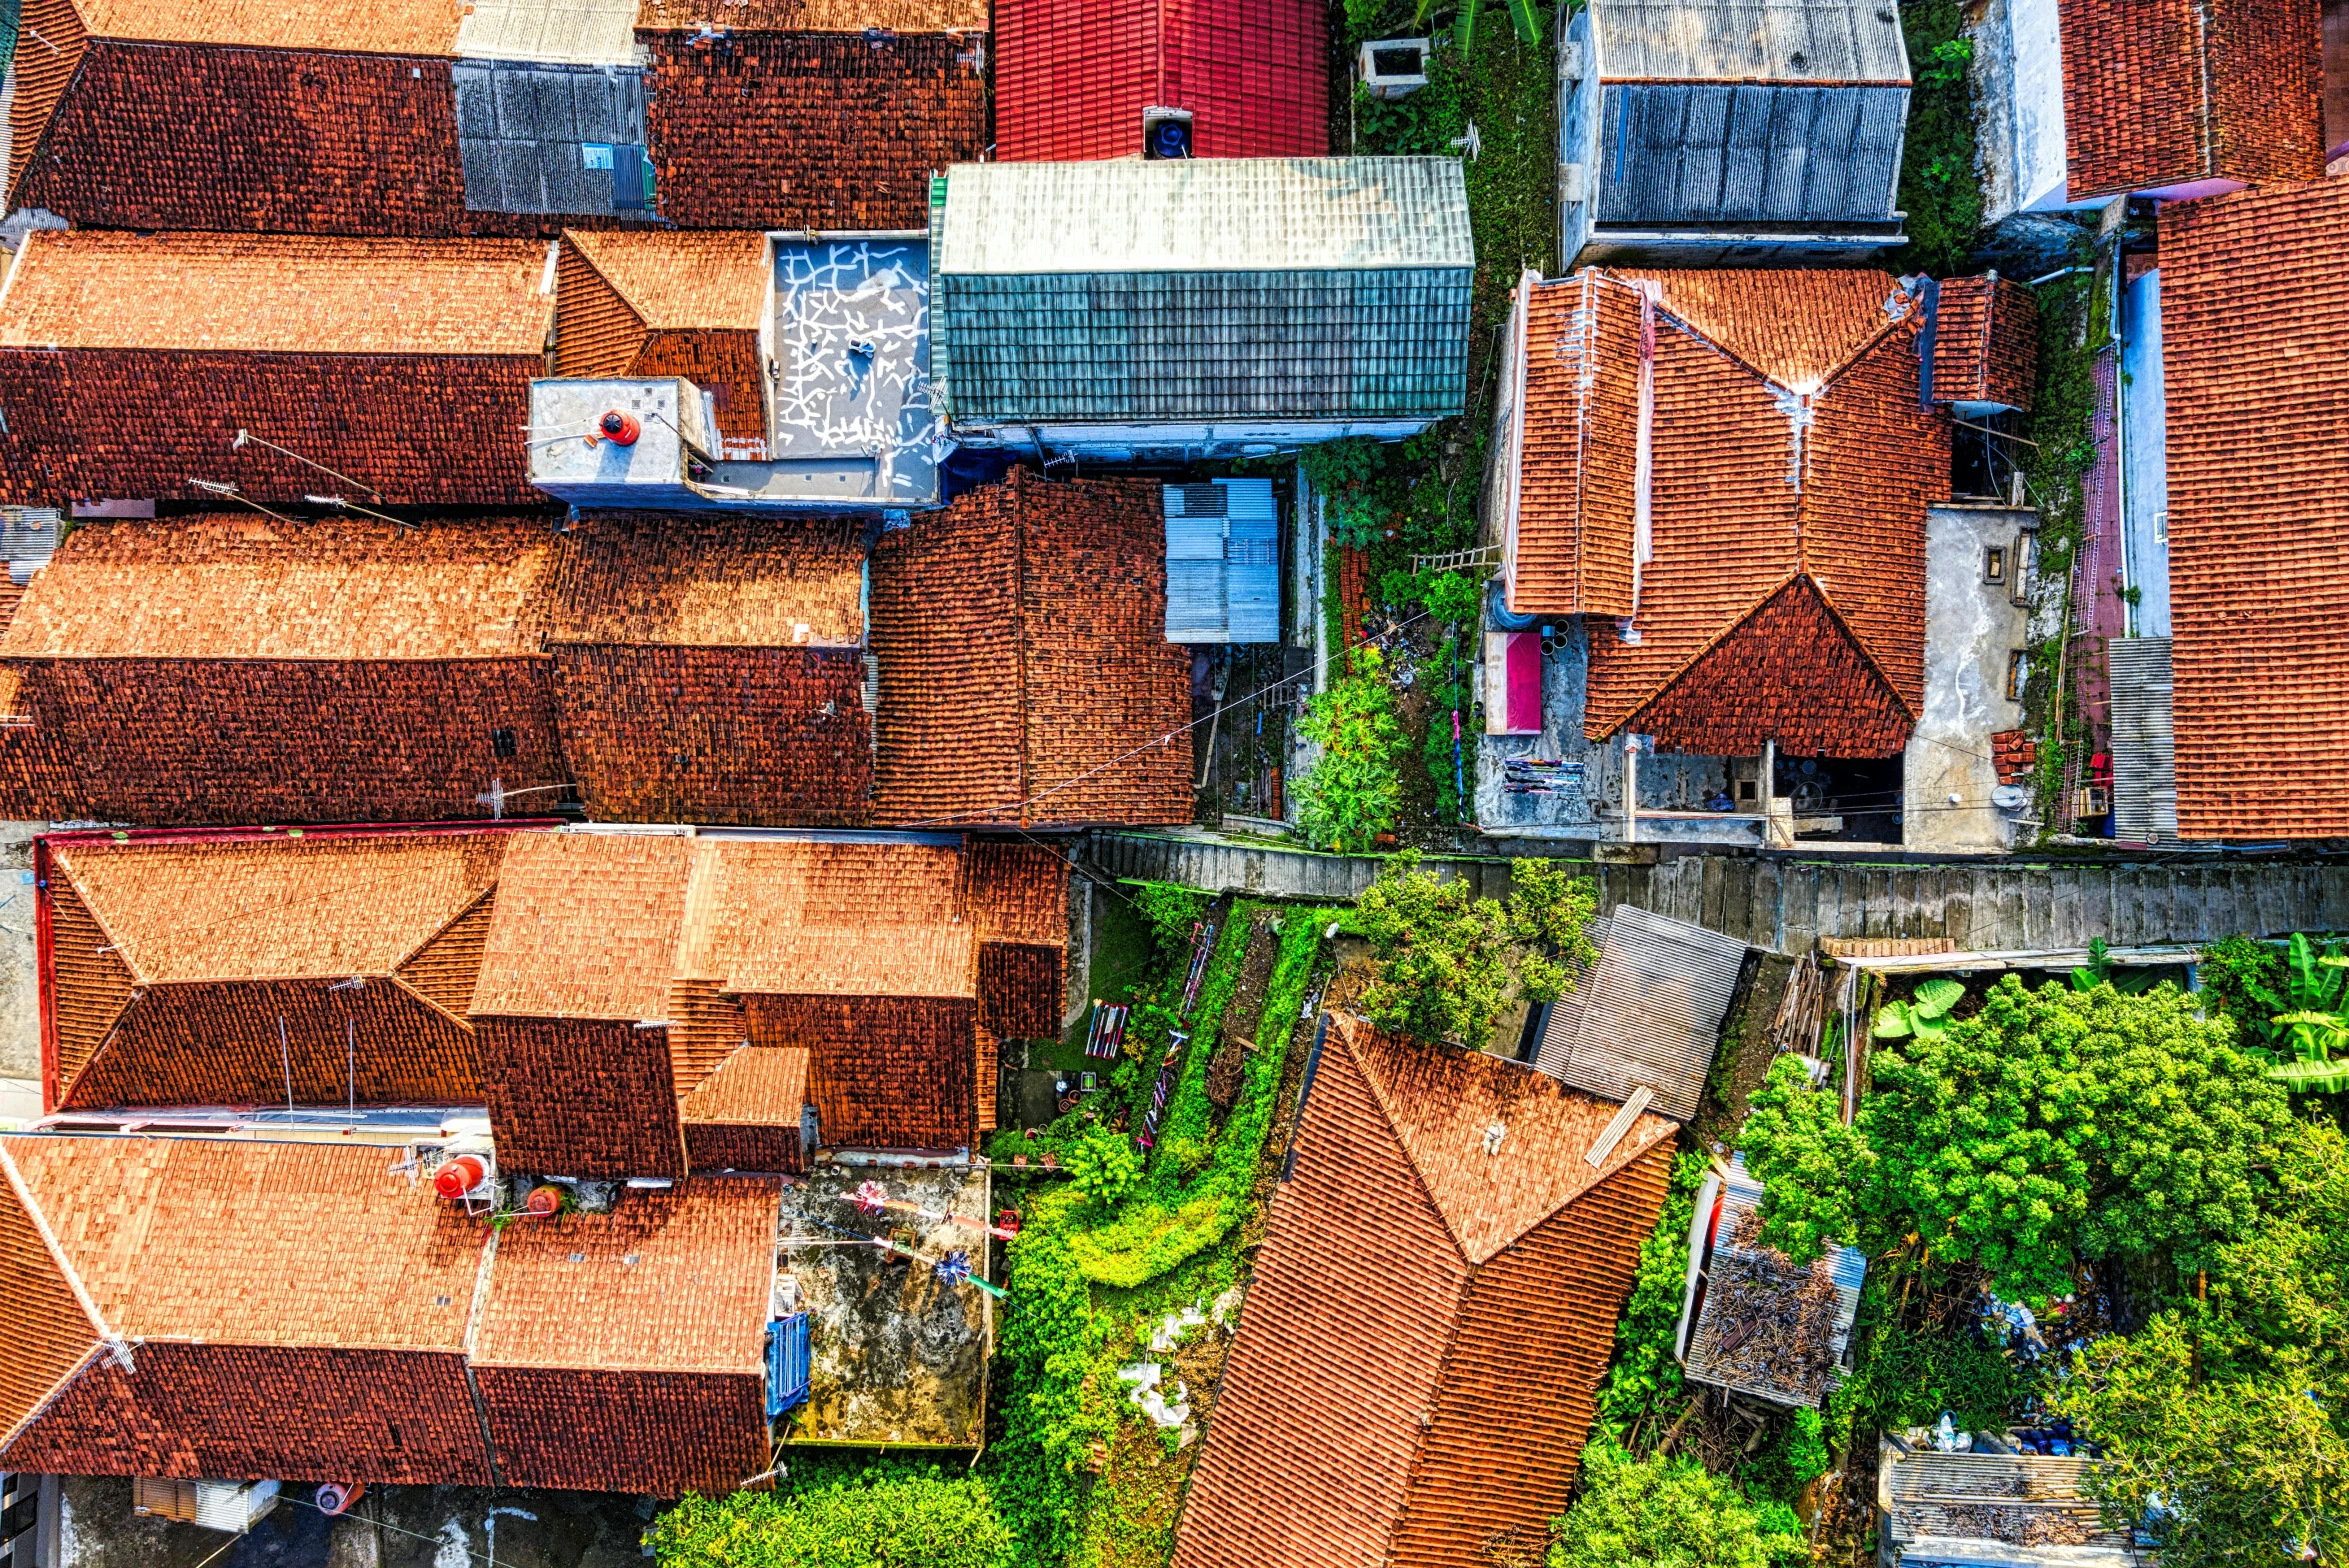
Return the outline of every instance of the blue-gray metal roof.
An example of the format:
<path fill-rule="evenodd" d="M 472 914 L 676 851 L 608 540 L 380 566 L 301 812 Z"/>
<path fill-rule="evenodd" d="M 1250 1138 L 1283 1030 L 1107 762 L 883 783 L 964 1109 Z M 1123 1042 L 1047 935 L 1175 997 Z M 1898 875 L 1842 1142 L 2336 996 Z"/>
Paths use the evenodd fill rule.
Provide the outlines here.
<path fill-rule="evenodd" d="M 644 210 L 645 94 L 641 69 L 462 58 L 451 69 L 468 210 L 518 213 L 595 215 Z"/>
<path fill-rule="evenodd" d="M 1279 639 L 1279 553 L 1276 504 L 1270 479 L 1238 478 L 1163 487 L 1167 536 L 1168 599 L 1165 637 L 1175 643 L 1237 644 L 1274 642 Z"/>
<path fill-rule="evenodd" d="M 1608 83 L 1604 86 L 1597 154 L 1597 218 L 1604 223 L 1759 222 L 1888 222 L 1893 218 L 1907 114 L 1908 87 Z"/>

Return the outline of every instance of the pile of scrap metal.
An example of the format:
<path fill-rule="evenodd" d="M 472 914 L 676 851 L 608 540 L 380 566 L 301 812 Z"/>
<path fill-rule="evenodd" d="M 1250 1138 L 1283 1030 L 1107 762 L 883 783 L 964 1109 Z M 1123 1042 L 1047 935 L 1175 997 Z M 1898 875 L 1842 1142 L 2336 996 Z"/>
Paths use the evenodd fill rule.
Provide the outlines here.
<path fill-rule="evenodd" d="M 2021 1450 L 2013 1434 L 1967 1433 L 1968 1451 L 1945 1452 L 1926 1428 L 1884 1438 L 1880 1444 L 1877 1493 L 1879 1568 L 2131 1568 L 2148 1559 L 2134 1548 L 2132 1531 L 2108 1528 L 2083 1484 L 2094 1459 L 2048 1456 Z"/>
<path fill-rule="evenodd" d="M 1844 1376 L 1866 1260 L 1856 1248 L 1832 1246 L 1809 1266 L 1799 1266 L 1760 1241 L 1762 1185 L 1746 1173 L 1741 1155 L 1715 1167 L 1699 1191 L 1690 1233 L 1690 1258 L 1676 1348 L 1690 1380 L 1789 1406 L 1816 1405 Z"/>

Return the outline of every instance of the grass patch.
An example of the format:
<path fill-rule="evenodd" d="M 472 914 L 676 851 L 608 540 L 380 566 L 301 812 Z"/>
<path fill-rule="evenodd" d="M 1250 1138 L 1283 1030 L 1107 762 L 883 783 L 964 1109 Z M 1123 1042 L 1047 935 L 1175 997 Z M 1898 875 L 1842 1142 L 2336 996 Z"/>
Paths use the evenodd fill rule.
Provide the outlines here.
<path fill-rule="evenodd" d="M 1905 212 L 1909 243 L 1898 258 L 1897 271 L 1921 270 L 1939 279 L 1964 271 L 1980 234 L 1984 205 L 1976 168 L 1976 142 L 1967 78 L 1972 43 L 1959 36 L 1964 17 L 1959 0 L 1909 0 L 1900 10 L 1913 77 L 1897 201 Z"/>

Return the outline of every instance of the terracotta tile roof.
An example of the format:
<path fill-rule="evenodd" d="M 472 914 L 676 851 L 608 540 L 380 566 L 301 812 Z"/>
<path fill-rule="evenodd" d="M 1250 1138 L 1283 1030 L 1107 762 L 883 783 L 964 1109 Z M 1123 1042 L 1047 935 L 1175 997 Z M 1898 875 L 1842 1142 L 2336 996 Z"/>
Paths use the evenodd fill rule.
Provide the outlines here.
<path fill-rule="evenodd" d="M 2075 200 L 2221 180 L 2254 183 L 2318 178 L 2324 170 L 2318 9 L 2300 0 L 2154 0 L 2117 7 L 2091 0 L 2059 0 L 2069 196 Z"/>
<path fill-rule="evenodd" d="M 501 1484 L 660 1491 L 731 1486 L 767 1456 L 759 1361 L 773 1274 L 779 1191 L 774 1180 L 705 1178 L 671 1192 L 627 1195 L 617 1210 L 491 1230 L 390 1168 L 397 1151 L 309 1145 L 114 1138 L 0 1138 L 0 1278 L 15 1284 L 0 1330 L 0 1460 L 78 1474 L 235 1475 L 477 1485 L 493 1480 L 485 1424 Z M 97 1347 L 100 1327 L 135 1346 L 126 1364 Z M 332 1215 L 335 1246 L 319 1246 L 321 1214 Z M 50 1254 L 34 1216 L 56 1233 L 62 1251 Z"/>
<path fill-rule="evenodd" d="M 540 291 L 548 247 L 533 240 L 448 240 L 186 233 L 149 235 L 84 230 L 37 233 L 18 262 L 0 314 L 0 347 L 125 348 L 298 354 L 485 355 L 539 356 L 553 316 L 554 300 Z"/>
<path fill-rule="evenodd" d="M 1329 37 L 1326 11 L 1302 0 L 1196 0 L 1176 5 L 1110 0 L 1071 5 L 1048 0 L 1004 0 L 995 17 L 997 156 L 1013 160 L 1061 160 L 1126 157 L 1141 153 L 1143 108 L 1162 105 L 1192 111 L 1193 149 L 1199 157 L 1325 156 L 1328 152 Z"/>
<path fill-rule="evenodd" d="M 1638 1118 L 1601 1170 L 1582 1158 L 1621 1107 L 1565 1088 L 1545 1074 L 1508 1067 L 1480 1053 L 1438 1048 L 1380 1033 L 1355 1020 L 1339 1019 L 1332 1026 L 1351 1051 L 1469 1266 L 1482 1265 L 1601 1180 L 1674 1132 L 1675 1123 L 1651 1112 Z M 1491 1131 L 1503 1129 L 1497 1149 Z"/>
<path fill-rule="evenodd" d="M 2039 317 L 2035 295 L 2025 285 L 1993 275 L 1940 281 L 1933 328 L 1932 395 L 1935 401 L 1992 403 L 2026 412 L 2031 408 L 2037 362 Z"/>
<path fill-rule="evenodd" d="M 966 851 L 970 872 L 970 899 L 976 910 L 980 941 L 988 943 L 1020 943 L 1065 947 L 1068 940 L 1070 864 L 1058 851 L 1046 844 L 993 836 L 972 836 Z"/>
<path fill-rule="evenodd" d="M 611 1214 L 572 1214 L 509 1226 L 501 1235 L 472 1354 L 476 1364 L 653 1372 L 758 1374 L 772 1284 L 781 1184 L 755 1177 L 703 1177 L 672 1191 L 633 1193 Z"/>
<path fill-rule="evenodd" d="M 494 884 L 509 834 L 419 833 L 181 842 L 75 843 L 52 847 L 53 864 L 78 890 L 138 983 L 390 975 Z"/>
<path fill-rule="evenodd" d="M 636 26 L 649 30 L 699 29 L 704 24 L 741 32 L 835 32 L 860 34 L 873 29 L 896 33 L 962 31 L 985 32 L 989 24 L 988 7 L 979 0 L 640 0 Z"/>
<path fill-rule="evenodd" d="M 927 226 L 930 173 L 979 156 L 989 143 L 989 102 L 981 41 L 907 26 L 882 39 L 864 36 L 862 22 L 850 32 L 731 31 L 722 41 L 700 39 L 691 25 L 641 35 L 649 48 L 647 130 L 664 219 L 690 227 L 854 229 L 919 229 Z M 984 30 L 984 9 L 956 4 L 939 18 Z"/>
<path fill-rule="evenodd" d="M 437 1199 L 429 1186 L 390 1172 L 395 1150 L 310 1144 L 22 1136 L 0 1138 L 0 1148 L 110 1333 L 137 1339 L 173 1339 L 223 1344 L 460 1351 L 482 1249 L 483 1231 Z M 320 1214 L 333 1214 L 336 1246 L 316 1246 Z"/>
<path fill-rule="evenodd" d="M 965 912 L 962 848 L 952 845 L 766 841 L 705 842 L 677 960 L 679 974 L 717 980 L 726 992 L 971 997 L 978 923 Z"/>
<path fill-rule="evenodd" d="M 1595 269 L 1587 269 L 1573 279 L 1521 289 L 1526 315 L 1521 459 L 1514 479 L 1520 490 L 1507 602 L 1519 613 L 1625 616 L 1633 610 L 1636 465 L 1622 460 L 1638 443 L 1641 335 L 1653 331 L 1645 296 L 1634 285 Z"/>
<path fill-rule="evenodd" d="M 486 1101 L 498 1152 L 511 1168 L 596 1178 L 683 1177 L 688 1169 L 678 1114 L 674 1056 L 667 1025 L 644 1026 L 620 1020 L 476 1015 L 475 1026 L 482 1059 Z"/>
<path fill-rule="evenodd" d="M 687 882 L 696 858 L 693 841 L 669 834 L 562 834 L 531 837 L 513 846 L 506 858 L 472 1007 L 474 1015 L 645 1021 L 664 1019 L 687 900 Z"/>
<path fill-rule="evenodd" d="M 536 655 L 542 643 L 536 601 L 555 563 L 557 545 L 544 522 L 491 518 L 402 529 L 362 519 L 318 520 L 294 532 L 257 514 L 224 514 L 167 521 L 77 528 L 29 589 L 0 643 L 0 659 L 455 660 Z"/>
<path fill-rule="evenodd" d="M 619 513 L 595 515 L 566 535 L 561 568 L 553 580 L 547 635 L 550 642 L 693 647 L 862 647 L 864 552 L 860 524 L 840 518 L 779 522 L 743 517 Z"/>
<path fill-rule="evenodd" d="M 2187 839 L 2349 837 L 2349 678 L 2343 675 L 2341 627 L 2349 622 L 2349 472 L 2341 461 L 2349 425 L 2349 178 L 2165 206 L 2161 218 L 2163 349 L 2169 418 L 2169 522 L 2178 826 Z"/>
<path fill-rule="evenodd" d="M 367 0 L 73 0 L 92 36 L 143 41 L 242 44 L 342 52 L 447 54 L 453 51 L 462 7 L 451 0 L 393 0 L 380 4 Z"/>
<path fill-rule="evenodd" d="M 1381 1039 L 1359 1022 L 1333 1016 L 1319 1051 L 1291 1175 L 1276 1191 L 1256 1275 L 1176 1541 L 1176 1568 L 1275 1563 L 1311 1568 L 1474 1563 L 1495 1533 L 1516 1529 L 1536 1540 L 1562 1506 L 1640 1248 L 1661 1207 L 1669 1139 L 1645 1125 L 1596 1172 L 1583 1159 L 1585 1123 L 1595 1132 L 1615 1110 L 1497 1058 Z M 1486 1115 L 1504 1127 L 1497 1154 L 1486 1154 Z"/>
<path fill-rule="evenodd" d="M 1947 493 L 1947 423 L 1920 410 L 1914 302 L 1894 277 L 1880 272 L 1650 273 L 1644 283 L 1656 290 L 1650 500 L 1652 558 L 1631 572 L 1635 530 L 1622 524 L 1623 470 L 1637 467 L 1620 429 L 1575 446 L 1577 382 L 1529 367 L 1514 569 L 1546 603 L 1563 603 L 1595 582 L 1636 584 L 1635 643 L 1604 627 L 1594 631 L 1584 731 L 1599 740 L 1628 727 L 1673 750 L 1744 755 L 1775 734 L 1783 750 L 1841 756 L 1882 756 L 1899 750 L 1923 698 L 1923 512 Z M 1640 341 L 1626 308 L 1607 315 L 1608 283 L 1573 278 L 1531 291 L 1527 338 L 1538 346 L 1574 338 L 1574 314 L 1599 312 L 1598 352 L 1631 353 Z M 1744 672 L 1734 687 L 1715 678 L 1724 667 Z"/>
<path fill-rule="evenodd" d="M 1191 817 L 1189 651 L 1164 640 L 1165 569 L 1162 506 L 1156 483 L 1136 480 L 1044 481 L 1016 468 L 1007 479 L 882 536 L 874 552 L 871 627 L 882 692 L 876 730 L 875 820 L 882 822 L 1178 823 Z"/>
<path fill-rule="evenodd" d="M 810 1054 L 809 1100 L 818 1108 L 820 1138 L 825 1145 L 951 1149 L 970 1146 L 977 1124 L 975 1002 L 961 998 L 757 994 L 744 997 L 744 1008 L 755 1044 L 804 1047 Z"/>
<path fill-rule="evenodd" d="M 624 231 L 565 230 L 564 245 L 575 251 L 614 289 L 643 324 L 650 329 L 759 329 L 771 290 L 772 268 L 763 231 L 700 231 L 663 229 Z"/>
<path fill-rule="evenodd" d="M 788 1130 L 794 1163 L 770 1168 L 797 1169 L 796 1148 L 803 1107 L 807 1104 L 808 1052 L 802 1048 L 740 1045 L 685 1097 L 679 1110 L 691 1141 L 700 1127 L 725 1125 Z M 697 1154 L 694 1163 L 700 1169 L 705 1163 Z"/>

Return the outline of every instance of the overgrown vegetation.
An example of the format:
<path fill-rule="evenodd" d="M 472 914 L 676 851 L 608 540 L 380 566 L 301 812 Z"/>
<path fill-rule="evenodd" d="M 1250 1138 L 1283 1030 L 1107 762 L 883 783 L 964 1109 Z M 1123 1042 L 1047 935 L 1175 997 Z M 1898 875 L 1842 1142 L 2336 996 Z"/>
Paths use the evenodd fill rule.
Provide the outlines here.
<path fill-rule="evenodd" d="M 1790 1510 L 1755 1505 L 1733 1481 L 1711 1474 L 1693 1459 L 1657 1455 L 1636 1459 L 1603 1441 L 1583 1450 L 1578 1499 L 1557 1524 L 1545 1568 L 1757 1568 L 1808 1561 L 1810 1553 Z"/>
<path fill-rule="evenodd" d="M 1688 1151 L 1676 1157 L 1670 1189 L 1657 1224 L 1642 1246 L 1634 1284 L 1618 1328 L 1619 1349 L 1598 1397 L 1601 1416 L 1624 1441 L 1636 1443 L 1647 1426 L 1663 1427 L 1685 1396 L 1686 1386 L 1675 1352 L 1675 1336 L 1683 1302 L 1690 1229 L 1694 1215 L 1694 1202 L 1710 1162 L 1702 1152 Z"/>
<path fill-rule="evenodd" d="M 1357 1003 L 1363 1015 L 1382 1027 L 1432 1040 L 1483 1047 L 1501 1013 L 1516 1001 L 1553 1002 L 1569 987 L 1571 967 L 1596 962 L 1597 953 L 1582 929 L 1596 908 L 1596 887 L 1587 879 L 1572 878 L 1554 863 L 1527 859 L 1514 864 L 1515 889 L 1505 902 L 1476 896 L 1463 881 L 1442 880 L 1418 867 L 1416 854 L 1397 855 L 1359 902 L 1357 926 L 1373 943 L 1377 960 L 1374 976 Z"/>
<path fill-rule="evenodd" d="M 2061 676 L 2070 644 L 2072 573 L 2085 537 L 2086 477 L 2096 463 L 2094 357 L 2105 336 L 2108 306 L 2100 272 L 2084 271 L 2047 282 L 2035 291 L 2040 313 L 2037 381 L 2024 444 L 2015 451 L 2030 502 L 2039 513 L 2035 570 L 2050 600 L 2033 622 L 2047 633 L 2030 647 L 2024 704 L 2028 723 L 2038 734 L 2037 816 L 2047 825 L 2069 820 L 2058 808 L 2070 757 L 2084 755 L 2088 740 L 2077 700 L 2077 686 Z M 2078 255 L 2084 264 L 2090 256 L 2089 235 L 2082 230 Z"/>
<path fill-rule="evenodd" d="M 1299 733 L 1320 749 L 1316 763 L 1292 788 L 1299 827 L 1313 846 L 1362 854 L 1395 825 L 1402 792 L 1396 764 L 1404 746 L 1384 658 L 1376 647 L 1357 649 L 1343 673 L 1336 674 L 1326 689 L 1313 698 L 1298 726 Z"/>
<path fill-rule="evenodd" d="M 1984 209 L 1976 165 L 1976 138 L 1966 75 L 1973 48 L 1960 34 L 1964 16 L 1959 0 L 1909 0 L 1900 11 L 1913 78 L 1903 149 L 1898 204 L 1905 211 L 1909 242 L 1901 270 L 1918 269 L 1938 278 L 1964 272 L 1978 240 Z"/>
<path fill-rule="evenodd" d="M 739 1492 L 719 1501 L 690 1494 L 655 1520 L 646 1541 L 659 1568 L 1014 1568 L 1014 1542 L 985 1479 L 930 1470 L 916 1473 L 876 1469 L 775 1492 Z"/>

